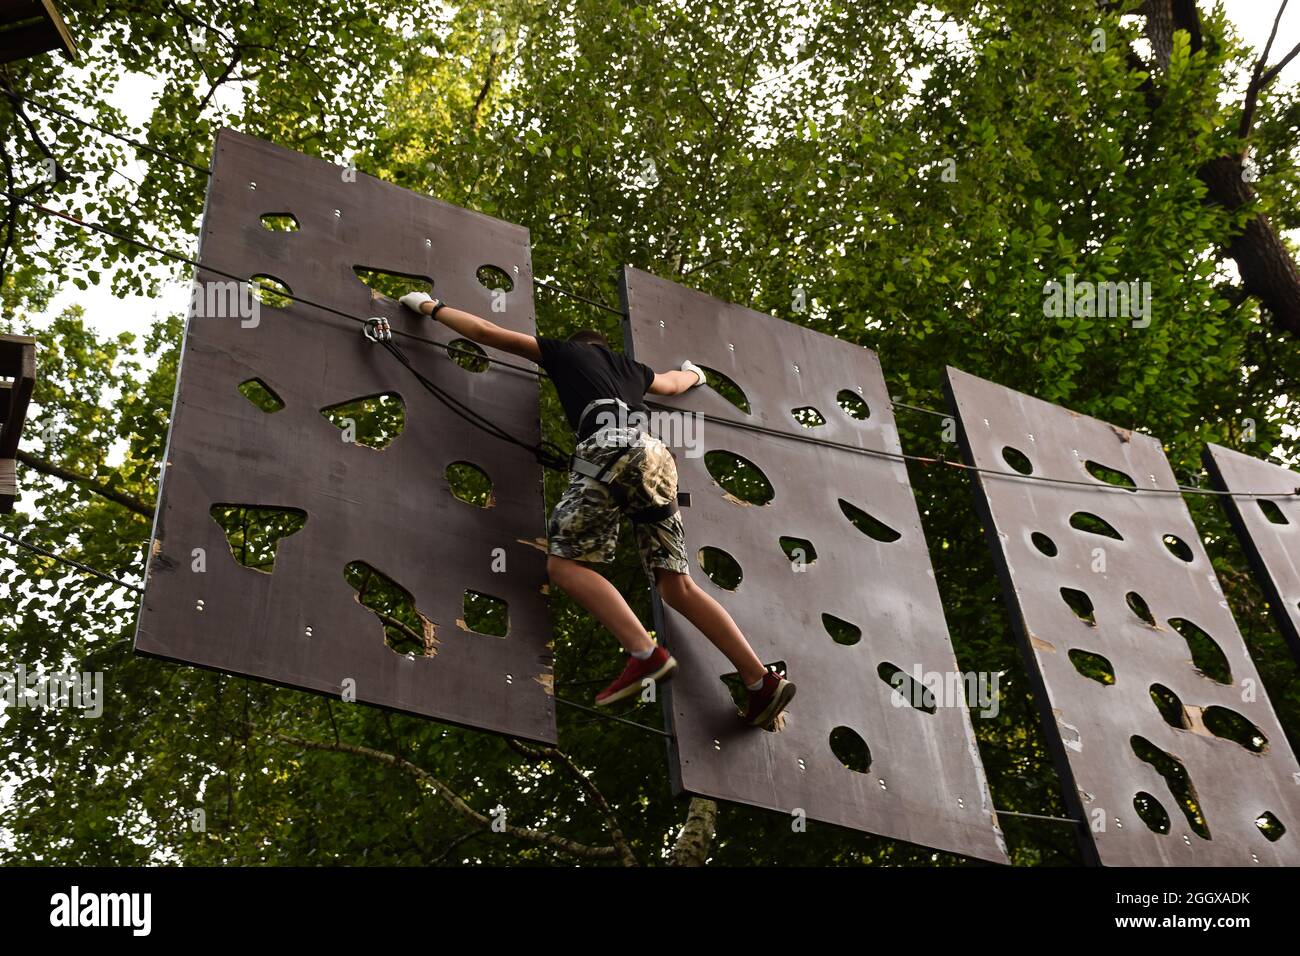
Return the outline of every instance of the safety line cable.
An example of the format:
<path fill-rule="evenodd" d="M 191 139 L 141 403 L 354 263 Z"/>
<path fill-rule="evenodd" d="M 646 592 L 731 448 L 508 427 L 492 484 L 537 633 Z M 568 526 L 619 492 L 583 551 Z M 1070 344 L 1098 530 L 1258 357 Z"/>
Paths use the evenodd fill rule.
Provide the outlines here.
<path fill-rule="evenodd" d="M 564 471 L 568 469 L 569 456 L 553 443 L 545 439 L 537 446 L 517 439 L 503 428 L 453 397 L 418 371 L 394 341 L 385 340 L 381 344 L 414 374 L 423 387 L 464 420 L 503 440 L 530 451 L 544 467 Z M 78 226 L 100 232 L 202 270 L 243 283 L 247 279 L 204 264 L 194 258 L 167 250 L 97 223 L 91 223 L 70 214 L 26 200 L 19 194 L 5 192 L 6 195 L 24 202 L 40 212 L 72 222 Z M 330 306 L 290 293 L 281 293 L 297 302 L 337 315 L 366 327 L 369 321 Z M 394 333 L 389 329 L 390 334 L 398 334 L 436 346 L 440 344 L 432 340 L 404 333 Z M 483 357 L 479 352 L 460 349 L 472 356 Z M 518 365 L 521 370 L 533 372 Z"/>
<path fill-rule="evenodd" d="M 545 467 L 560 471 L 568 471 L 570 456 L 552 442 L 544 439 L 537 445 L 518 438 L 447 392 L 419 371 L 396 343 L 387 338 L 382 338 L 378 342 L 405 367 L 427 391 L 464 420 L 493 436 L 530 452 Z"/>
<path fill-rule="evenodd" d="M 1178 486 L 1174 488 L 1132 488 L 1100 481 L 1089 481 L 994 470 L 952 460 L 942 456 L 920 456 L 869 448 L 781 431 L 756 424 L 716 416 L 701 412 L 688 412 L 702 419 L 723 425 L 869 456 L 901 461 L 912 461 L 927 465 L 940 464 L 993 477 L 1058 484 L 1096 490 L 1124 492 L 1131 494 L 1196 494 L 1248 498 L 1285 498 L 1300 495 L 1300 488 L 1288 493 L 1274 492 L 1241 492 Z M 647 400 L 646 404 L 652 407 L 672 411 L 680 409 Z"/>
<path fill-rule="evenodd" d="M 601 711 L 597 709 L 557 695 L 553 696 L 557 702 L 576 709 L 590 713 L 601 718 L 629 725 L 644 731 L 672 739 L 673 735 L 667 731 Z"/>
<path fill-rule="evenodd" d="M 626 317 L 626 313 L 619 309 L 606 304 L 544 281 L 534 278 L 533 283 L 535 285 L 574 299 L 619 316 Z"/>
<path fill-rule="evenodd" d="M 891 400 L 890 403 L 892 407 L 905 409 L 926 414 L 945 419 L 950 419 L 953 417 L 951 413 L 945 412 L 901 402 Z"/>
<path fill-rule="evenodd" d="M 201 262 L 189 256 L 169 250 L 95 222 L 91 222 L 64 211 L 50 208 L 29 200 L 22 194 L 0 190 L 0 194 L 25 204 L 47 216 L 59 218 L 85 229 L 108 236 L 168 258 L 234 281 L 256 285 L 247 277 L 242 277 Z M 463 355 L 468 358 L 493 364 L 539 378 L 548 377 L 544 371 L 490 356 L 479 350 L 457 345 L 453 342 L 440 343 L 433 339 L 400 330 L 391 330 L 393 335 Z M 286 290 L 270 289 L 275 294 L 303 305 L 332 314 L 364 326 L 368 320 Z M 559 290 L 559 287 L 546 285 L 551 289 Z"/>
<path fill-rule="evenodd" d="M 126 582 L 97 569 L 16 537 L 11 536 L 0 530 L 0 537 L 18 546 L 26 549 L 44 557 L 57 561 L 122 587 L 143 594 L 143 588 L 137 585 Z"/>
<path fill-rule="evenodd" d="M 1289 493 L 1263 492 L 1239 492 L 1178 486 L 1174 489 L 1127 488 L 1106 483 L 998 471 L 951 460 L 942 456 L 932 457 L 911 455 L 861 447 L 814 437 L 783 432 L 757 425 L 696 412 L 703 420 L 861 454 L 929 465 L 940 464 L 989 476 L 1065 485 L 1098 490 L 1122 491 L 1139 494 L 1192 494 L 1241 498 L 1284 498 L 1300 495 L 1300 489 Z M 81 227 L 104 234 L 163 256 L 238 282 L 249 282 L 246 278 L 206 265 L 191 257 L 165 249 L 100 224 L 86 221 L 63 211 L 52 209 L 18 194 L 5 191 L 4 195 L 23 203 L 46 215 L 63 219 Z M 276 292 L 296 302 L 345 318 L 364 326 L 369 321 L 294 293 Z M 478 352 L 461 348 L 465 354 L 539 377 L 546 373 L 492 358 Z M 393 329 L 391 334 L 452 351 L 453 344 L 442 345 L 434 340 Z M 673 411 L 670 407 L 647 401 L 649 405 Z M 539 461 L 548 467 L 542 457 L 544 452 L 535 449 Z M 918 406 L 906 406 L 920 410 Z"/>
<path fill-rule="evenodd" d="M 1005 810 L 994 808 L 996 813 L 1000 816 L 1007 816 L 1063 823 L 1079 826 L 1084 825 L 1084 822 L 1073 818 L 1061 817 L 1057 816 L 1024 812 Z"/>

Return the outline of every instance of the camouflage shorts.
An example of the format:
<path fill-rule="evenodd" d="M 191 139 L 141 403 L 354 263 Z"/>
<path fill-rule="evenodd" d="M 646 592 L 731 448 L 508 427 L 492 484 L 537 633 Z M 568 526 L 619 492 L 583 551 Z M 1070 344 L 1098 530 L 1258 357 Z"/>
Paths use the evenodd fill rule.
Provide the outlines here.
<path fill-rule="evenodd" d="M 598 431 L 576 446 L 575 455 L 604 469 L 628 447 L 632 449 L 617 463 L 609 480 L 625 491 L 629 512 L 676 501 L 678 476 L 675 461 L 668 447 L 657 438 L 634 428 L 607 427 Z M 554 509 L 548 525 L 548 552 L 553 555 L 588 562 L 611 562 L 615 556 L 621 511 L 609 488 L 592 478 L 571 471 L 569 484 Z M 655 567 L 683 573 L 689 573 L 681 515 L 676 513 L 659 521 L 632 524 L 643 568 L 652 579 Z"/>

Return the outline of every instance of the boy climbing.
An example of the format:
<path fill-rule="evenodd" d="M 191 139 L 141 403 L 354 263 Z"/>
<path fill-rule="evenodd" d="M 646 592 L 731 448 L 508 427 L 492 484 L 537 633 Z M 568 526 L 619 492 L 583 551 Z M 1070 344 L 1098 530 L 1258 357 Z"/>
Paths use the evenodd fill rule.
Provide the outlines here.
<path fill-rule="evenodd" d="M 613 351 L 600 333 L 587 329 L 562 340 L 515 332 L 416 291 L 401 298 L 405 306 L 438 320 L 465 338 L 539 363 L 551 377 L 577 441 L 569 482 L 548 523 L 548 574 L 552 583 L 564 590 L 610 630 L 630 656 L 622 673 L 596 696 L 595 704 L 605 706 L 639 693 L 644 681 L 668 681 L 678 667 L 675 659 L 651 638 L 620 592 L 590 564 L 613 561 L 621 515 L 632 522 L 642 565 L 663 600 L 698 628 L 732 663 L 749 692 L 743 719 L 752 726 L 769 726 L 794 697 L 795 685 L 763 665 L 727 611 L 690 578 L 681 518 L 677 511 L 677 473 L 675 460 L 665 444 L 642 427 L 648 415 L 642 401 L 644 394 L 675 395 L 706 382 L 704 372 L 687 359 L 678 370 L 657 373 L 648 366 Z"/>

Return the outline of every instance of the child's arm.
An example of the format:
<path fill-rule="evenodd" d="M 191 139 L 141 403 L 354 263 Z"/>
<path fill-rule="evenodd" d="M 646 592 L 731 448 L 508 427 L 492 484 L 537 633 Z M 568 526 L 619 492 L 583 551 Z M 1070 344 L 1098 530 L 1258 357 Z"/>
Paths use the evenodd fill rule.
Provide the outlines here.
<path fill-rule="evenodd" d="M 686 360 L 680 370 L 656 373 L 651 385 L 648 391 L 652 394 L 661 395 L 673 395 L 680 394 L 696 386 L 706 384 L 706 379 L 703 371 L 690 360 Z"/>
<path fill-rule="evenodd" d="M 536 337 L 504 328 L 478 316 L 449 306 L 422 293 L 411 293 L 399 300 L 409 307 L 429 316 L 437 306 L 436 319 L 471 341 L 517 355 L 535 362 L 541 362 L 541 352 Z"/>

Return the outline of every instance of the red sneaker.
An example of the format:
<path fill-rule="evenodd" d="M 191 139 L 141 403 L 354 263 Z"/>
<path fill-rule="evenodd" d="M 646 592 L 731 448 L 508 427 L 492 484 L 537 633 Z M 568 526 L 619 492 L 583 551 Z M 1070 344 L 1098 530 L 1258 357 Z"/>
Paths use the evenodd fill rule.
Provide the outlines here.
<path fill-rule="evenodd" d="M 748 691 L 748 705 L 743 718 L 748 725 L 760 727 L 769 725 L 789 704 L 796 692 L 796 685 L 775 672 L 770 670 L 765 673 L 761 687 L 756 691 Z"/>
<path fill-rule="evenodd" d="M 663 647 L 657 645 L 649 657 L 643 661 L 629 656 L 628 663 L 620 676 L 595 696 L 596 706 L 608 705 L 640 692 L 644 680 L 648 679 L 658 682 L 667 681 L 677 669 L 677 662 Z"/>

